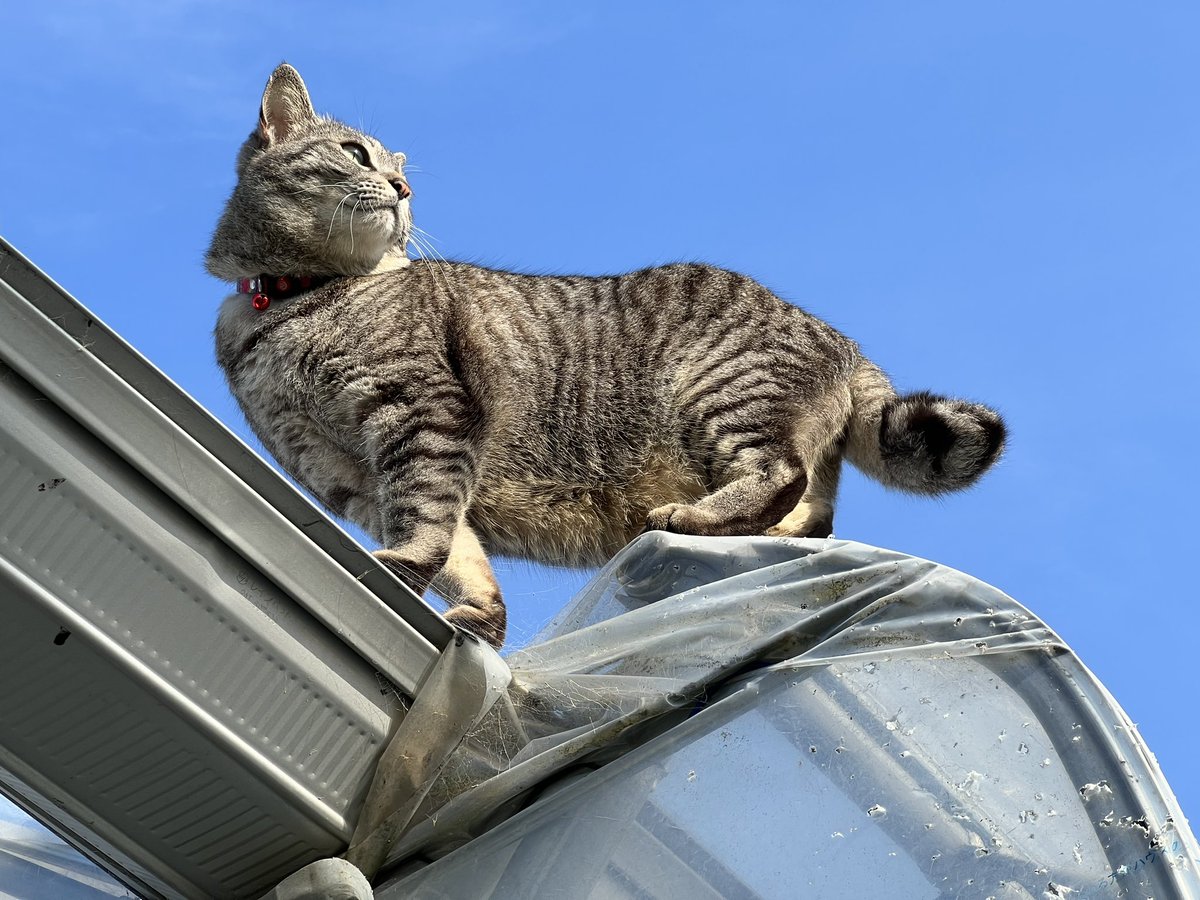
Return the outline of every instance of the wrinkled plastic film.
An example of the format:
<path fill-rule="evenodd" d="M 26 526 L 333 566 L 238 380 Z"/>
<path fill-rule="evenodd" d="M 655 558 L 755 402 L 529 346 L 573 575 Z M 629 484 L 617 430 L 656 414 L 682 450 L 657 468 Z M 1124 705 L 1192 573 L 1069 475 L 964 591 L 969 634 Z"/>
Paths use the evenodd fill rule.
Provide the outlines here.
<path fill-rule="evenodd" d="M 448 763 L 391 860 L 439 860 L 397 882 L 408 896 L 437 896 L 442 888 L 496 897 L 554 886 L 553 896 L 795 896 L 795 888 L 895 896 L 1116 896 L 1129 889 L 1158 897 L 1184 897 L 1197 890 L 1195 842 L 1149 752 L 1114 702 L 1054 633 L 1012 599 L 972 578 L 926 561 L 847 542 L 689 538 L 650 534 L 624 551 L 557 617 L 536 645 L 508 657 L 514 683 Z M 584 871 L 595 874 L 598 894 L 568 888 Z M 471 875 L 451 849 L 470 841 Z"/>
<path fill-rule="evenodd" d="M 345 858 L 371 879 L 408 825 L 421 802 L 468 731 L 475 727 L 503 693 L 510 680 L 508 669 L 491 648 L 469 635 L 460 634 L 446 646 L 418 692 L 413 704 L 393 734 L 378 763 Z"/>

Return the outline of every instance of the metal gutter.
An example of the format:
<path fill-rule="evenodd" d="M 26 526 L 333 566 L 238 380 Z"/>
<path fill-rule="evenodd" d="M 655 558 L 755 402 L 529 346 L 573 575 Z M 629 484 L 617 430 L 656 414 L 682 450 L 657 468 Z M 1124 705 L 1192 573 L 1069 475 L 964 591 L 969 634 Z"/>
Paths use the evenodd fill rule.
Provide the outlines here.
<path fill-rule="evenodd" d="M 380 760 L 432 672 L 442 670 L 454 630 L 248 447 L 75 300 L 0 239 L 0 686 L 0 790 L 145 897 L 257 896 L 308 863 L 345 851 Z"/>
<path fill-rule="evenodd" d="M 138 469 L 291 595 L 403 690 L 411 695 L 453 632 L 450 626 L 213 416 L 0 237 L 0 358 Z"/>

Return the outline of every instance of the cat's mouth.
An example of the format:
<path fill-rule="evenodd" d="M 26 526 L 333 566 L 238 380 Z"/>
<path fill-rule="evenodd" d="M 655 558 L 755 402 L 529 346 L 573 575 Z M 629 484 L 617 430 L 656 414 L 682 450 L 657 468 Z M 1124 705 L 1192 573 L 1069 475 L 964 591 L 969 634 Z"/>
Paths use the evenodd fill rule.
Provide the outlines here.
<path fill-rule="evenodd" d="M 368 214 L 375 214 L 381 222 L 386 222 L 387 227 L 396 228 L 402 225 L 406 218 L 405 213 L 405 203 L 399 199 L 394 200 L 378 200 L 364 201 L 359 204 L 359 211 Z"/>
<path fill-rule="evenodd" d="M 394 199 L 367 197 L 351 195 L 337 204 L 330 217 L 330 226 L 344 231 L 348 236 L 351 231 L 358 232 L 362 227 L 373 228 L 394 229 L 404 217 L 401 200 Z"/>
<path fill-rule="evenodd" d="M 349 267 L 346 271 L 355 271 L 364 266 L 368 269 L 399 245 L 406 241 L 410 221 L 403 202 L 394 197 L 364 195 L 356 192 L 328 200 L 325 209 L 314 218 L 314 236 L 327 252 L 342 261 L 337 265 Z"/>
<path fill-rule="evenodd" d="M 399 200 L 352 194 L 345 205 L 360 211 L 375 212 L 384 210 L 395 211 L 399 206 Z"/>

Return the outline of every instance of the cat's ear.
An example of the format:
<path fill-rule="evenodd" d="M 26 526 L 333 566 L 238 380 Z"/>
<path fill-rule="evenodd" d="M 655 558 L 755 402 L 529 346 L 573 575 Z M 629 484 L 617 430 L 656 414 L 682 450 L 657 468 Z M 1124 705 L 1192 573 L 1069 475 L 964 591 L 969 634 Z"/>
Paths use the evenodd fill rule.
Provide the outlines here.
<path fill-rule="evenodd" d="M 281 63 L 270 76 L 264 91 L 260 112 L 258 133 L 264 145 L 285 140 L 299 128 L 312 122 L 316 117 L 306 86 L 296 69 L 285 63 Z"/>

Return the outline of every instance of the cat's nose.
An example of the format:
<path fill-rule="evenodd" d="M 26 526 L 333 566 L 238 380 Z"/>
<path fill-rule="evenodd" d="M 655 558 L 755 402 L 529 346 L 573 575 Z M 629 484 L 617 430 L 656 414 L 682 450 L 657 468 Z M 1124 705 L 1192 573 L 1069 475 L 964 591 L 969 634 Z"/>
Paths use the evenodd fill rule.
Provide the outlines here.
<path fill-rule="evenodd" d="M 407 182 L 399 174 L 391 174 L 386 178 L 396 191 L 401 200 L 408 198 L 413 194 Z"/>

